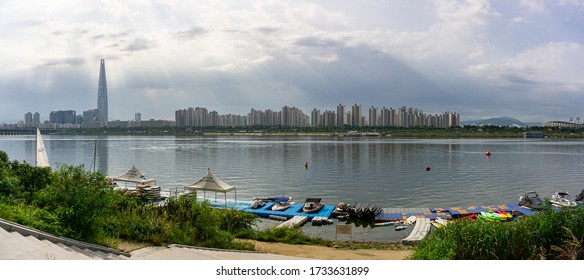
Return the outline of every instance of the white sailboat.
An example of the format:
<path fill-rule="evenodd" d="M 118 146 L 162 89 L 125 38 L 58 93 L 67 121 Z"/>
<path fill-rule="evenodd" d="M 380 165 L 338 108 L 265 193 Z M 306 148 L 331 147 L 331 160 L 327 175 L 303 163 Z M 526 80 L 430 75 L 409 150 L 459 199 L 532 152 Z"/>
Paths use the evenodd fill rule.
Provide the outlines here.
<path fill-rule="evenodd" d="M 36 153 L 36 167 L 50 167 L 50 166 L 47 153 L 41 135 L 40 130 L 37 126 L 36 140 L 36 144 L 37 148 Z"/>

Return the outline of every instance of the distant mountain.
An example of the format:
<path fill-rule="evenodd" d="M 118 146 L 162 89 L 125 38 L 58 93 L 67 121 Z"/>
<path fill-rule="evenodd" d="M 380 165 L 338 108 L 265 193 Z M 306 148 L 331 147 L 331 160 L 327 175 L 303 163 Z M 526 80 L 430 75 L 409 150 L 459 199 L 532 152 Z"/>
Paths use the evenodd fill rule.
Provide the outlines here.
<path fill-rule="evenodd" d="M 541 122 L 532 122 L 524 123 L 517 119 L 509 117 L 500 117 L 498 118 L 493 118 L 477 120 L 461 121 L 461 125 L 483 125 L 506 126 L 523 127 L 536 126 L 541 126 Z"/>

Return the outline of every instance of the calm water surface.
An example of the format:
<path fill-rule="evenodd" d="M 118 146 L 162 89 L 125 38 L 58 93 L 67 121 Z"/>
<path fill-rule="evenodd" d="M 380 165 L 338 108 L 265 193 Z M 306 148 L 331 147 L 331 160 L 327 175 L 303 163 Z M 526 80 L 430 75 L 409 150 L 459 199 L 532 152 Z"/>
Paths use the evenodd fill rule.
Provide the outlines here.
<path fill-rule="evenodd" d="M 237 187 L 238 200 L 281 195 L 292 196 L 294 200 L 303 202 L 306 197 L 320 197 L 331 205 L 340 201 L 377 203 L 385 207 L 448 207 L 497 204 L 513 202 L 526 191 L 535 190 L 542 196 L 549 196 L 559 189 L 566 190 L 574 196 L 583 189 L 584 140 L 530 139 L 412 139 L 301 137 L 257 137 L 237 136 L 215 137 L 131 137 L 109 136 L 96 138 L 91 136 L 58 136 L 46 135 L 44 140 L 51 165 L 55 169 L 59 164 L 84 165 L 89 170 L 92 164 L 95 146 L 97 145 L 97 169 L 106 175 L 116 176 L 125 172 L 133 165 L 150 177 L 154 177 L 162 188 L 170 189 L 193 183 L 202 177 L 208 168 L 224 181 Z M 34 136 L 0 136 L 0 150 L 6 151 L 11 159 L 34 163 L 35 145 Z M 493 153 L 489 158 L 484 155 L 486 151 Z M 431 170 L 427 172 L 425 166 L 430 166 Z M 303 165 L 308 161 L 308 169 Z"/>

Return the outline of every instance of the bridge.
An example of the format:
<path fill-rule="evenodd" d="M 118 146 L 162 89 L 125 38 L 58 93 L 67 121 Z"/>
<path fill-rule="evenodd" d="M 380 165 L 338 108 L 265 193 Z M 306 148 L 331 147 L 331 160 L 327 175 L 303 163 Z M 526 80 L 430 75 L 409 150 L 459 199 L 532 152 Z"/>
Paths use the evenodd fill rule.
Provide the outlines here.
<path fill-rule="evenodd" d="M 0 128 L 0 135 L 35 135 L 36 133 L 36 128 Z M 52 132 L 56 131 L 56 129 L 50 128 L 42 128 L 40 129 L 42 134 L 48 134 Z"/>

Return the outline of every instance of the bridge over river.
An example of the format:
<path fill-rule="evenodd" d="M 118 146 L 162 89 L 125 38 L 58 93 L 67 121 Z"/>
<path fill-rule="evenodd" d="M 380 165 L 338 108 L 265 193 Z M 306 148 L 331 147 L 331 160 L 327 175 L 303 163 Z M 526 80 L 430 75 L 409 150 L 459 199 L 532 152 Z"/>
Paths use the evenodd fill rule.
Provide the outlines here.
<path fill-rule="evenodd" d="M 32 135 L 36 134 L 36 128 L 0 128 L 0 135 Z M 42 134 L 49 134 L 55 131 L 56 131 L 56 129 L 50 128 L 42 128 L 40 129 Z"/>

